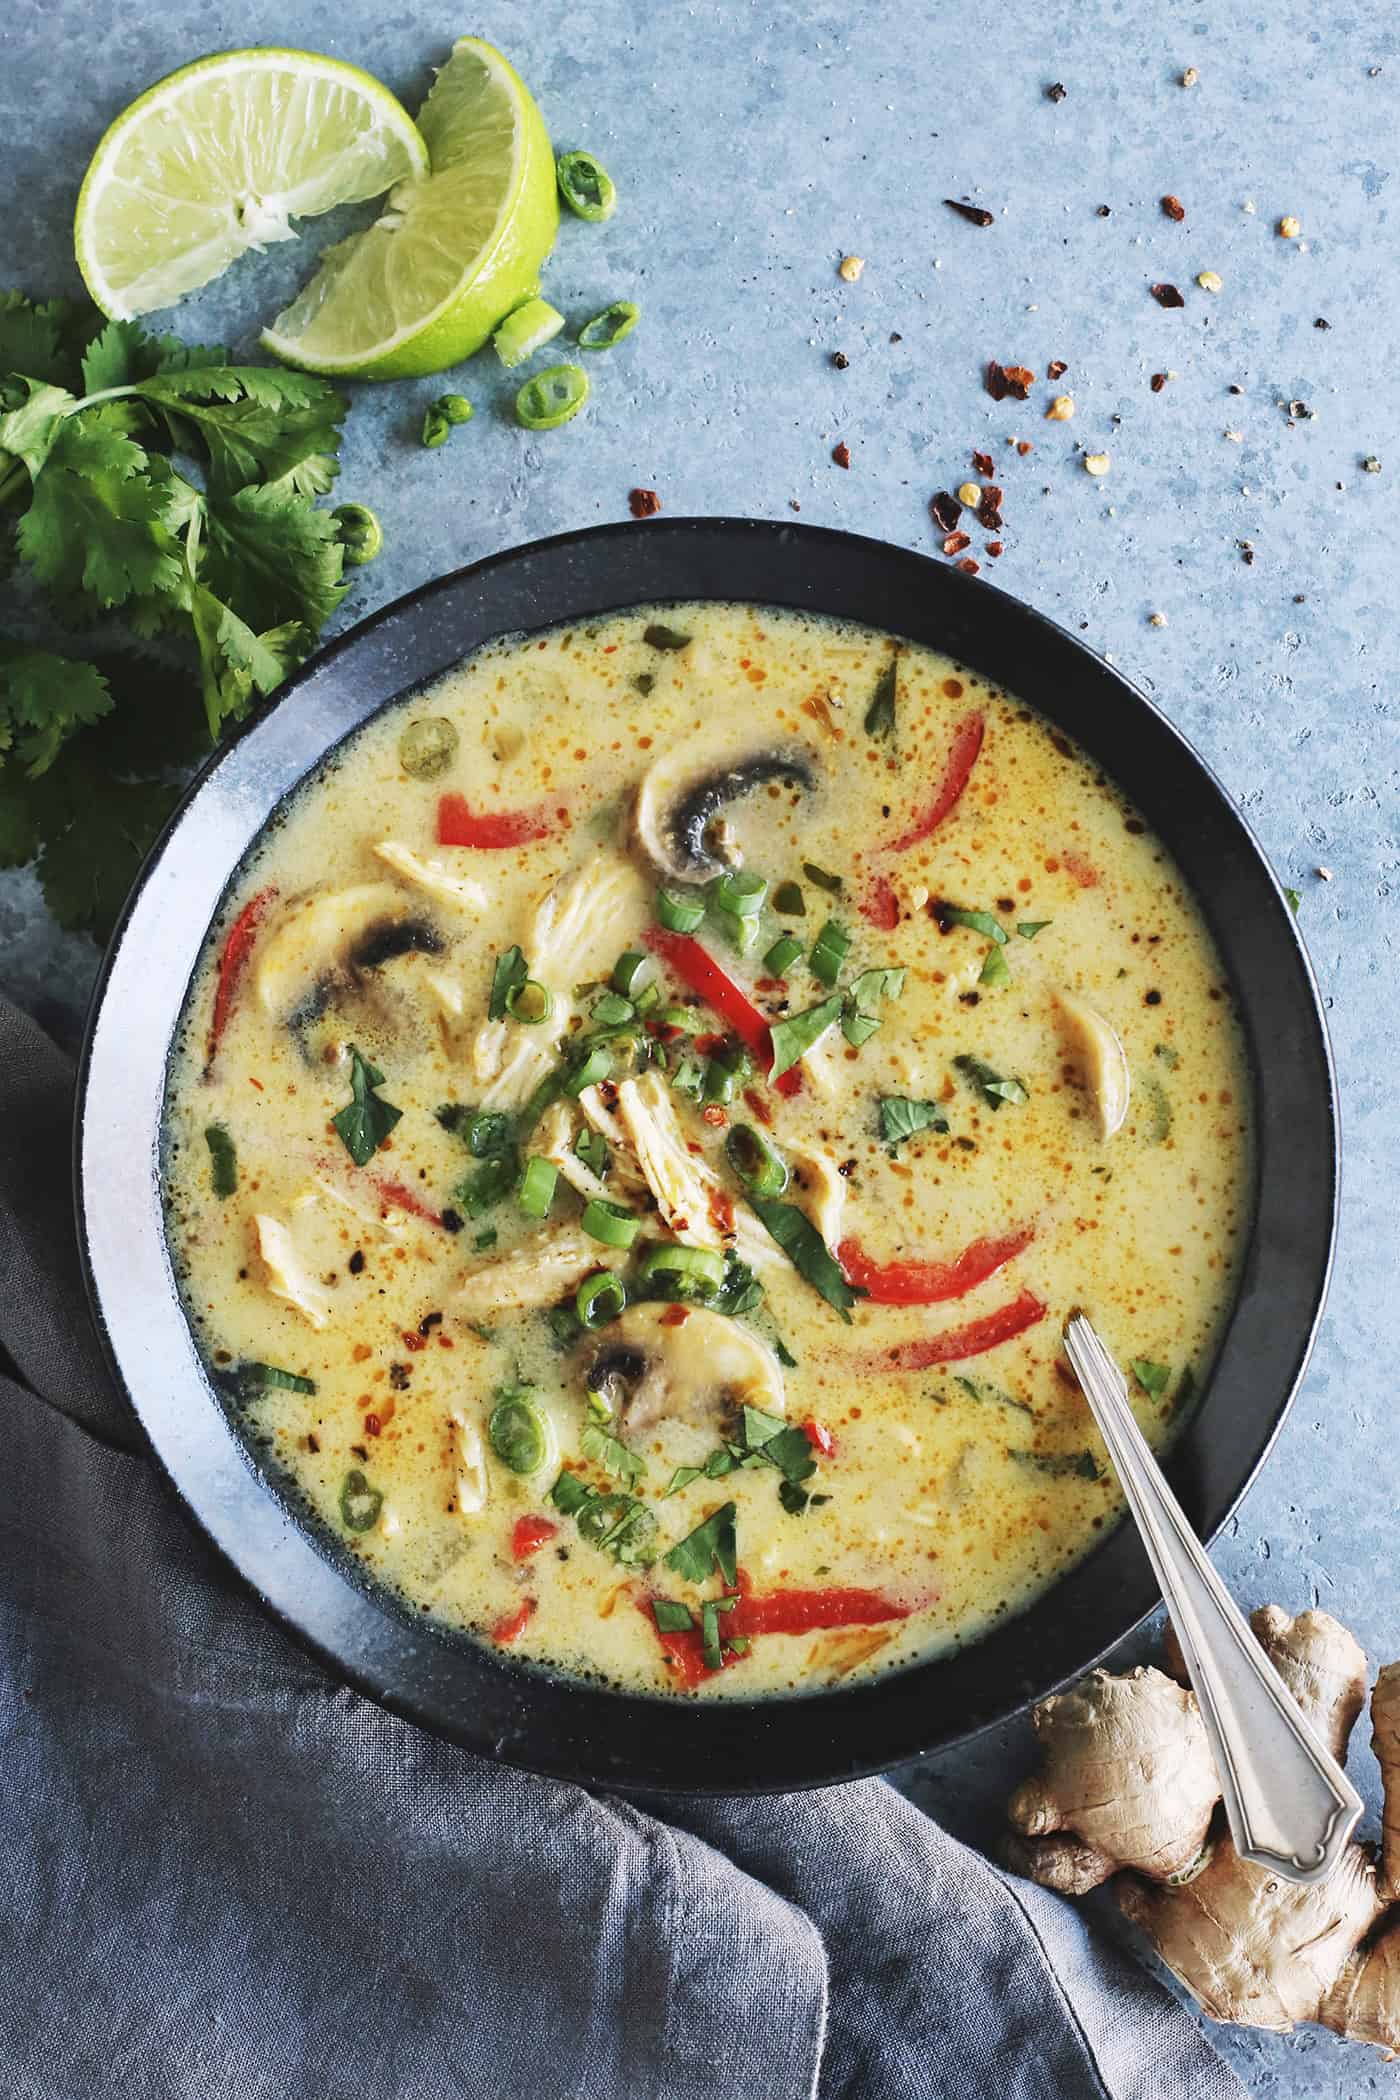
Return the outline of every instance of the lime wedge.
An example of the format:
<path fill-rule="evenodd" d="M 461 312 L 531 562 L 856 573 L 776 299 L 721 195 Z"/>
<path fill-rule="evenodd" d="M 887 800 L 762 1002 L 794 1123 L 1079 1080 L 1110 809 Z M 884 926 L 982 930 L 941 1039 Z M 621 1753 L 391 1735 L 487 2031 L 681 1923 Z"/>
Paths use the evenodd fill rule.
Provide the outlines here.
<path fill-rule="evenodd" d="M 431 157 L 432 174 L 426 182 L 400 184 L 376 224 L 328 250 L 315 277 L 262 335 L 263 346 L 287 362 L 319 373 L 376 379 L 424 375 L 453 365 L 480 348 L 503 318 L 537 290 L 537 275 L 558 230 L 558 207 L 552 150 L 541 116 L 524 85 L 500 53 L 479 38 L 463 37 L 439 74 L 417 120 Z"/>
<path fill-rule="evenodd" d="M 171 304 L 219 275 L 245 251 L 296 237 L 290 220 L 374 197 L 397 183 L 427 175 L 427 148 L 404 109 L 381 83 L 358 68 L 318 54 L 271 48 L 226 52 L 190 64 L 154 85 L 116 119 L 97 146 L 79 194 L 75 225 L 76 258 L 93 300 L 111 318 L 129 318 Z"/>

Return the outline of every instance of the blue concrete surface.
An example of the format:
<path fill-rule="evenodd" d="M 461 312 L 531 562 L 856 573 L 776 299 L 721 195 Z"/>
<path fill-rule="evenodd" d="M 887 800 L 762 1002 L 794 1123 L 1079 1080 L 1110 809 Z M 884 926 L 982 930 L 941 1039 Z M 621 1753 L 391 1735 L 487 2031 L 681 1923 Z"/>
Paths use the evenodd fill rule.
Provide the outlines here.
<path fill-rule="evenodd" d="M 1391 1246 L 1400 1097 L 1393 1025 L 1400 809 L 1394 489 L 1400 476 L 1395 190 L 1400 19 L 1384 10 L 1092 0 L 1064 12 L 966 2 L 918 11 L 890 0 L 721 6 L 537 0 L 474 20 L 367 0 L 115 3 L 95 20 L 76 0 L 12 0 L 0 30 L 0 185 L 6 212 L 1 279 L 41 293 L 77 289 L 67 230 L 80 169 L 107 120 L 156 75 L 211 48 L 262 41 L 322 47 L 371 67 L 414 104 L 454 34 L 476 29 L 503 45 L 532 85 L 557 141 L 596 149 L 617 177 L 622 203 L 611 227 L 565 226 L 545 290 L 572 317 L 632 294 L 646 315 L 627 347 L 596 361 L 594 403 L 568 430 L 531 437 L 507 420 L 511 384 L 485 360 L 459 375 L 479 414 L 442 452 L 423 453 L 413 434 L 435 381 L 358 392 L 346 437 L 341 495 L 374 501 L 388 542 L 343 609 L 347 622 L 441 571 L 525 538 L 624 515 L 633 485 L 655 487 L 668 513 L 790 513 L 929 548 L 928 495 L 965 478 L 972 446 L 993 452 L 1007 496 L 999 581 L 1082 635 L 1142 683 L 1217 767 L 1301 901 L 1301 921 L 1324 988 L 1340 1072 L 1348 1159 L 1338 1276 L 1316 1361 L 1276 1453 L 1216 1557 L 1242 1601 L 1333 1608 L 1380 1659 L 1400 1654 L 1393 1548 L 1397 1477 L 1393 1385 L 1400 1335 Z M 46 922 L 32 876 L 0 879 L 0 981 L 55 1019 L 72 1018 L 97 957 Z M 1224 2033 L 1221 2043 L 1256 2095 L 1335 2100 L 1396 2087 L 1378 2059 L 1311 2030 L 1289 2038 Z M 908 1776 L 917 1797 L 960 1829 L 984 1834 L 1026 1755 L 1016 1728 Z M 245 343 L 303 270 L 305 245 L 253 260 L 178 316 L 185 334 Z M 980 386 L 987 358 L 1044 368 L 1063 358 L 1074 421 L 1042 420 L 1051 387 L 996 406 Z M 10 582 L 7 618 L 40 633 L 42 613 Z M 996 214 L 981 231 L 943 207 L 963 195 Z M 1146 289 L 1156 279 L 1182 286 L 1186 308 L 1164 312 Z M 1112 455 L 1101 481 L 1082 470 L 1080 448 Z M 1351 1764 L 1374 1801 L 1374 1771 L 1363 1745 Z M 837 277 L 843 253 L 866 259 L 858 284 Z M 1300 241 L 1275 234 L 1282 214 L 1300 217 Z M 1169 191 L 1187 207 L 1179 225 L 1159 209 Z"/>

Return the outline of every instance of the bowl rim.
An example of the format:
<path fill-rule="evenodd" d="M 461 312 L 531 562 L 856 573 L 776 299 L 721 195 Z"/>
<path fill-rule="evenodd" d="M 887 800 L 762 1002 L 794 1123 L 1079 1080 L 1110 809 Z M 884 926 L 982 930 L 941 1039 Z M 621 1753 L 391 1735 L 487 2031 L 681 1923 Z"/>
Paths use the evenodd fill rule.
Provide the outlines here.
<path fill-rule="evenodd" d="M 1335 1071 L 1317 984 L 1292 913 L 1256 837 L 1213 771 L 1150 698 L 1068 630 L 996 586 L 896 544 L 814 525 L 729 517 L 671 518 L 588 527 L 501 550 L 402 595 L 331 642 L 199 769 L 143 863 L 113 933 L 91 998 L 78 1072 L 73 1163 L 80 1258 L 90 1309 L 107 1359 L 186 1514 L 286 1629 L 339 1677 L 387 1708 L 471 1749 L 535 1771 L 637 1793 L 759 1793 L 845 1781 L 948 1747 L 999 1723 L 1086 1672 L 1128 1637 L 1160 1602 L 1144 1551 L 1121 1525 L 1034 1604 L 965 1647 L 858 1685 L 767 1699 L 692 1700 L 625 1692 L 516 1662 L 417 1618 L 328 1550 L 236 1439 L 199 1360 L 174 1287 L 159 1206 L 158 1149 L 170 1030 L 150 1028 L 149 986 L 180 984 L 177 1018 L 207 929 L 269 818 L 304 776 L 375 712 L 431 682 L 490 635 L 539 630 L 630 606 L 706 598 L 825 611 L 900 635 L 912 629 L 978 671 L 1023 649 L 1093 697 L 1105 739 L 1130 732 L 1151 747 L 1151 778 L 1175 777 L 1197 798 L 1176 826 L 1144 810 L 1179 862 L 1188 838 L 1214 839 L 1254 914 L 1281 1033 L 1261 1032 L 1242 994 L 1257 1106 L 1255 1216 L 1239 1294 L 1206 1391 L 1168 1456 L 1167 1475 L 1208 1543 L 1226 1526 L 1269 1455 L 1305 1373 L 1323 1311 L 1335 1246 L 1340 1172 Z M 1224 1365 L 1251 1419 L 1201 1430 Z M 1008 677 L 1005 685 L 1103 757 L 1095 738 L 1062 718 L 1073 706 Z M 1271 1157 L 1263 1153 L 1265 1089 L 1286 1064 L 1277 1118 L 1268 1092 Z M 1221 935 L 1228 922 L 1191 886 L 1228 960 L 1241 948 Z M 833 607 L 831 597 L 870 595 L 892 618 Z M 1054 1600 L 1087 1623 L 1084 1640 L 1070 1639 L 1052 1611 Z M 749 588 L 705 586 L 737 568 L 754 568 Z M 1272 1385 L 1261 1403 L 1246 1375 L 1261 1358 Z M 451 639 L 485 600 L 485 625 L 466 642 Z M 282 783 L 269 801 L 258 793 L 260 765 Z M 193 946 L 172 958 L 164 944 L 187 937 L 203 910 Z M 1235 1349 L 1245 1299 L 1251 1306 L 1247 1348 Z M 357 698 L 359 669 L 371 680 L 398 679 Z M 174 894 L 182 882 L 196 890 L 194 918 Z M 492 591 L 528 617 L 499 619 Z M 589 607 L 558 606 L 566 581 Z M 784 596 L 764 579 L 782 571 Z M 144 1176 L 132 1191 L 133 1151 Z"/>

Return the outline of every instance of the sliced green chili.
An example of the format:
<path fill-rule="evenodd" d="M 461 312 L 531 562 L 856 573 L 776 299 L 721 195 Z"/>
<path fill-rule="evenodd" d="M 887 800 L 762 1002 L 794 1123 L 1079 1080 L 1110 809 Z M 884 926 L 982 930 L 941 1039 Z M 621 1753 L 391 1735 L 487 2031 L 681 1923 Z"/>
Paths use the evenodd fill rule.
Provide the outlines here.
<path fill-rule="evenodd" d="M 757 915 L 741 915 L 725 910 L 717 910 L 716 920 L 732 947 L 740 954 L 748 954 L 757 946 L 761 936 L 761 921 Z"/>
<path fill-rule="evenodd" d="M 358 1469 L 353 1469 L 345 1475 L 340 1491 L 339 1508 L 342 1522 L 349 1531 L 360 1533 L 369 1530 L 378 1519 L 383 1505 L 383 1492 L 370 1487 L 364 1473 Z"/>
<path fill-rule="evenodd" d="M 540 1469 L 549 1455 L 550 1437 L 545 1418 L 524 1390 L 504 1392 L 488 1420 L 488 1437 L 495 1455 L 513 1472 L 526 1476 Z"/>
<path fill-rule="evenodd" d="M 315 1395 L 317 1388 L 315 1381 L 272 1364 L 252 1360 L 240 1366 L 239 1377 L 241 1383 L 255 1383 L 260 1389 L 278 1389 L 308 1395 Z"/>
<path fill-rule="evenodd" d="M 459 734 L 453 723 L 445 717 L 429 717 L 412 720 L 400 736 L 398 747 L 399 761 L 404 771 L 414 778 L 427 780 L 436 777 L 445 771 L 456 755 L 459 744 Z"/>
<path fill-rule="evenodd" d="M 797 917 L 805 916 L 805 898 L 800 885 L 789 880 L 777 884 L 772 901 L 774 910 L 781 915 Z"/>
<path fill-rule="evenodd" d="M 577 339 L 580 349 L 587 351 L 601 351 L 615 346 L 631 333 L 640 318 L 640 309 L 634 301 L 618 300 L 591 319 L 579 330 Z"/>
<path fill-rule="evenodd" d="M 725 1143 L 726 1156 L 735 1173 L 747 1189 L 765 1197 L 777 1197 L 785 1191 L 789 1178 L 789 1171 L 786 1163 L 776 1149 L 761 1131 L 748 1123 L 737 1123 L 728 1132 Z"/>
<path fill-rule="evenodd" d="M 642 1258 L 638 1272 L 640 1281 L 680 1298 L 709 1296 L 721 1286 L 726 1268 L 724 1258 L 717 1250 L 671 1242 L 650 1247 Z"/>
<path fill-rule="evenodd" d="M 560 364 L 546 369 L 524 383 L 515 397 L 515 416 L 522 427 L 537 431 L 554 429 L 571 420 L 583 406 L 590 392 L 590 382 L 582 368 L 571 364 Z"/>
<path fill-rule="evenodd" d="M 588 221 L 599 222 L 611 217 L 616 207 L 616 186 L 597 157 L 585 150 L 577 149 L 560 155 L 556 162 L 556 174 L 559 190 L 565 202 L 576 215 Z"/>
<path fill-rule="evenodd" d="M 349 566 L 362 566 L 372 562 L 382 550 L 383 532 L 379 519 L 369 507 L 358 503 L 348 503 L 333 509 L 331 515 L 343 553 L 344 563 Z"/>

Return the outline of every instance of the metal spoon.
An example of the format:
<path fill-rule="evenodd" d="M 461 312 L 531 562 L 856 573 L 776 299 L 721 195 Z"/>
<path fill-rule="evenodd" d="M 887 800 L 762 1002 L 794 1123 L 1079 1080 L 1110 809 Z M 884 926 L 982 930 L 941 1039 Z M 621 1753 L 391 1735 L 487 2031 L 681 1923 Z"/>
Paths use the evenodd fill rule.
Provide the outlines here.
<path fill-rule="evenodd" d="M 1293 1882 L 1312 1883 L 1328 1876 L 1361 1815 L 1362 1800 L 1302 1714 L 1209 1561 L 1133 1417 L 1124 1377 L 1088 1319 L 1076 1313 L 1066 1324 L 1065 1348 L 1109 1452 L 1170 1611 L 1211 1745 L 1234 1844 L 1239 1854 Z"/>

